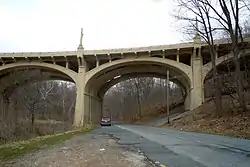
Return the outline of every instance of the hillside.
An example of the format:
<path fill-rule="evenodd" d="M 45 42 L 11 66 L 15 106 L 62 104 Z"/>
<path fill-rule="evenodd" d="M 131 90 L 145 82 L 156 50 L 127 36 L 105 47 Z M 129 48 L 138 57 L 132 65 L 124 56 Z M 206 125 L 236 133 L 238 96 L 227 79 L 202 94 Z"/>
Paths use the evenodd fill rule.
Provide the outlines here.
<path fill-rule="evenodd" d="M 215 113 L 215 106 L 213 101 L 211 99 L 192 112 L 188 115 L 184 117 L 174 121 L 169 124 L 165 124 L 160 127 L 167 128 L 171 128 L 179 130 L 188 131 L 201 132 L 231 136 L 242 138 L 250 139 L 250 111 L 246 112 L 241 112 L 240 109 L 235 109 L 234 104 L 229 96 L 223 96 L 223 110 L 219 114 Z"/>

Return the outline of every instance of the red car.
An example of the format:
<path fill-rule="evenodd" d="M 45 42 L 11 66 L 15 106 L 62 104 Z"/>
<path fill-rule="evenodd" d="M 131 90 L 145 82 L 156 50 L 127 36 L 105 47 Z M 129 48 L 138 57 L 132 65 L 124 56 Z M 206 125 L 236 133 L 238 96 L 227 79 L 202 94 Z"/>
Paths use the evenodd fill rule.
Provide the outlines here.
<path fill-rule="evenodd" d="M 110 117 L 103 117 L 101 120 L 100 125 L 103 126 L 111 126 L 111 121 Z"/>

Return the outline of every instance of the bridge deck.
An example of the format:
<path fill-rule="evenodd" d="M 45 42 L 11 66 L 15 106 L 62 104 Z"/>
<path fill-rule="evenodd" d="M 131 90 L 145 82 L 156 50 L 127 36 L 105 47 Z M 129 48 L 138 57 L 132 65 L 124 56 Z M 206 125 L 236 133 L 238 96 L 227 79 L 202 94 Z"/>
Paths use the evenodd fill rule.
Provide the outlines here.
<path fill-rule="evenodd" d="M 130 53 L 147 52 L 164 50 L 165 51 L 177 50 L 184 49 L 193 48 L 194 46 L 194 42 L 188 42 L 186 43 L 181 43 L 165 45 L 148 46 L 144 47 L 123 48 L 112 49 L 94 50 L 84 50 L 84 55 L 92 55 L 90 56 L 100 55 L 117 54 Z M 4 53 L 0 53 L 0 57 L 52 57 L 59 56 L 57 57 L 64 56 L 62 57 L 69 56 L 75 56 L 77 53 L 77 51 L 64 51 L 60 52 L 24 52 Z M 229 44 L 228 40 L 216 40 L 215 43 L 217 45 L 222 45 Z M 202 42 L 201 45 L 203 47 L 207 46 L 207 42 Z M 247 41 L 245 42 L 250 42 L 250 38 L 245 40 Z"/>
<path fill-rule="evenodd" d="M 97 61 L 100 65 L 113 60 L 129 57 L 145 56 L 148 57 L 158 57 L 167 58 L 172 60 L 179 61 L 185 64 L 190 65 L 190 58 L 196 44 L 193 42 L 188 42 L 186 43 L 173 44 L 167 45 L 149 46 L 145 47 L 125 48 L 114 49 L 94 50 L 84 50 L 83 55 L 85 59 L 89 65 L 90 69 L 96 67 Z M 22 61 L 38 61 L 50 63 L 55 63 L 61 65 L 65 67 L 68 62 L 75 70 L 78 68 L 77 51 L 63 51 L 61 52 L 28 52 L 0 53 L 0 65 L 2 65 Z M 230 52 L 231 48 L 228 40 L 216 40 L 215 43 L 218 47 L 218 56 L 222 56 Z M 202 42 L 200 45 L 202 49 L 202 56 L 204 60 L 204 64 L 210 61 L 210 55 L 209 48 L 206 42 Z M 246 38 L 245 41 L 246 43 L 250 42 L 250 38 Z"/>

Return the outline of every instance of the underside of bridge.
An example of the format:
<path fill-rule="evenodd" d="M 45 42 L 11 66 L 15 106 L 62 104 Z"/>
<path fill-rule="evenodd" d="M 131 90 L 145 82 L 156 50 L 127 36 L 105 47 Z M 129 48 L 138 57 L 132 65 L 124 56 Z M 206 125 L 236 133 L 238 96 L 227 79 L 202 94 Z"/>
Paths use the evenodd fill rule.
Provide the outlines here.
<path fill-rule="evenodd" d="M 0 67 L 0 95 L 4 103 L 4 107 L 9 111 L 13 111 L 13 107 L 16 103 L 12 103 L 14 99 L 18 98 L 14 96 L 20 91 L 24 89 L 23 88 L 30 88 L 30 86 L 34 83 L 41 83 L 44 81 L 49 81 L 54 80 L 71 82 L 73 83 L 75 82 L 73 77 L 68 75 L 62 71 L 55 68 L 51 68 L 48 66 L 36 66 L 36 64 L 31 64 L 30 62 L 30 65 L 26 66 L 28 65 L 23 66 L 19 64 L 19 65 L 14 66 L 14 64 L 5 65 Z M 25 94 L 19 98 L 21 102 L 23 97 L 24 100 L 26 97 L 30 98 L 31 96 L 30 95 L 26 96 Z M 27 104 L 24 104 L 24 106 L 27 105 L 30 107 L 30 101 L 27 101 Z M 24 92 L 29 93 L 29 89 Z M 35 97 L 36 92 L 33 92 Z M 34 89 L 30 90 L 30 91 L 34 91 Z M 20 107 L 20 111 L 22 110 Z"/>
<path fill-rule="evenodd" d="M 0 84 L 1 82 L 0 92 L 5 92 L 4 95 L 8 97 L 18 88 L 31 83 L 44 81 L 53 80 L 59 80 L 63 81 L 74 82 L 74 80 L 68 76 L 61 72 L 53 69 L 45 68 L 31 66 L 29 67 L 21 67 L 11 68 L 4 70 L 0 71 Z"/>
<path fill-rule="evenodd" d="M 217 70 L 218 78 L 220 82 L 221 90 L 222 95 L 225 94 L 236 92 L 235 73 L 235 65 L 233 59 L 234 58 L 230 58 L 224 61 L 223 61 L 216 66 Z M 250 68 L 250 52 L 246 52 L 245 54 L 241 55 L 240 59 L 239 57 L 241 74 L 243 77 L 245 82 L 249 82 L 250 72 L 249 74 Z M 213 77 L 212 70 L 210 70 L 205 77 L 203 82 L 204 86 L 204 93 L 205 99 L 214 95 L 213 91 L 211 91 L 213 87 Z M 246 87 L 245 86 L 250 84 L 244 83 L 245 87 L 244 85 L 245 90 L 250 88 Z"/>
<path fill-rule="evenodd" d="M 233 60 L 233 58 L 230 58 L 226 60 L 221 62 L 222 63 L 217 64 L 217 67 L 216 65 L 218 75 L 221 75 L 226 74 L 232 72 L 236 71 L 235 70 L 235 66 Z M 250 52 L 247 53 L 243 55 L 239 58 L 241 71 L 249 70 L 250 68 Z M 205 80 L 207 80 L 212 78 L 212 71 L 209 71 L 205 77 L 204 81 Z"/>
<path fill-rule="evenodd" d="M 190 86 L 191 85 L 189 76 L 186 73 L 175 67 L 163 62 L 160 58 L 150 58 L 152 59 L 147 61 L 142 59 L 137 61 L 121 60 L 117 60 L 109 64 L 108 66 L 101 69 L 94 70 L 94 69 L 87 72 L 85 78 L 84 92 L 85 92 L 83 99 L 84 115 L 83 119 L 86 124 L 86 122 L 95 124 L 100 122 L 102 110 L 102 104 L 103 98 L 107 90 L 117 83 L 124 81 L 131 78 L 140 77 L 147 77 L 166 78 L 167 70 L 169 70 L 169 75 L 170 81 L 174 82 L 178 85 L 184 90 L 185 94 L 185 106 L 186 110 L 189 110 L 190 106 L 189 98 Z M 80 115 L 76 115 L 76 120 L 80 118 Z M 153 61 L 154 59 L 159 61 Z"/>

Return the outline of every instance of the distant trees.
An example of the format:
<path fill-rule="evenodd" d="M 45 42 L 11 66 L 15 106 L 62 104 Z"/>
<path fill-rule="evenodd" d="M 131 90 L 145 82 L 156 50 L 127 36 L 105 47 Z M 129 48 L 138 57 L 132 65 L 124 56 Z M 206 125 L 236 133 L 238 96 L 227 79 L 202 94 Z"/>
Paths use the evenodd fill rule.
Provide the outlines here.
<path fill-rule="evenodd" d="M 73 120 L 75 101 L 76 94 L 75 89 L 75 85 L 71 83 L 60 81 L 46 81 L 48 77 L 44 75 L 38 70 L 25 70 L 21 71 L 14 71 L 8 74 L 7 76 L 0 79 L 1 88 L 0 89 L 0 144 L 14 140 L 25 139 L 38 135 L 50 134 L 61 131 L 65 131 L 71 127 Z"/>
<path fill-rule="evenodd" d="M 164 110 L 166 103 L 164 100 L 164 94 L 166 87 L 166 79 L 161 79 L 150 77 L 138 77 L 121 82 L 109 89 L 104 98 L 104 111 L 106 115 L 108 111 L 112 113 L 112 118 L 116 120 L 134 121 L 135 120 L 140 119 L 145 116 L 156 115 L 160 112 L 164 113 Z M 177 105 L 183 103 L 184 99 L 181 88 L 174 84 L 170 84 L 171 86 L 169 87 L 170 91 L 169 93 L 170 99 L 170 105 Z"/>

